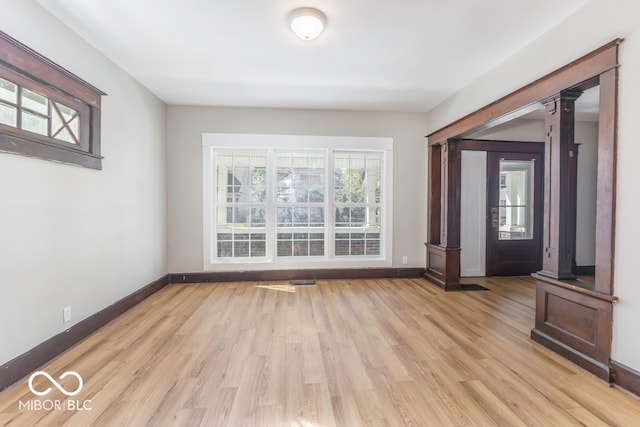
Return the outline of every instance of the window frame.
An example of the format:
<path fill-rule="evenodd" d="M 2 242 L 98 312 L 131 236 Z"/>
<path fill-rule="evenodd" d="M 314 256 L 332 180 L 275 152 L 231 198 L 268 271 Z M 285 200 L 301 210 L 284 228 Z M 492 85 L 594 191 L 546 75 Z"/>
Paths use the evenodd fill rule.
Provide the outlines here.
<path fill-rule="evenodd" d="M 392 266 L 393 188 L 393 139 L 381 137 L 347 137 L 291 135 L 231 134 L 202 133 L 203 159 L 203 265 L 205 271 L 218 270 L 260 270 L 298 268 L 351 268 L 388 267 Z M 306 256 L 278 257 L 276 251 L 276 221 L 267 225 L 267 256 L 263 258 L 249 259 L 216 258 L 215 250 L 217 221 L 215 217 L 217 167 L 215 163 L 216 150 L 259 151 L 267 151 L 272 163 L 267 163 L 271 168 L 267 173 L 268 218 L 276 218 L 275 208 L 278 204 L 275 199 L 277 180 L 269 176 L 278 173 L 275 169 L 275 156 L 278 151 L 325 151 L 325 160 L 325 252 L 325 256 Z M 380 152 L 382 161 L 382 197 L 380 203 L 382 217 L 380 239 L 380 256 L 365 255 L 361 256 L 335 256 L 334 251 L 334 213 L 335 205 L 333 184 L 334 174 L 333 155 L 335 151 L 361 152 Z"/>
<path fill-rule="evenodd" d="M 106 94 L 103 92 L 4 33 L 0 31 L 0 77 L 18 86 L 16 105 L 12 105 L 18 115 L 16 127 L 0 123 L 0 151 L 75 165 L 98 170 L 102 169 L 102 158 L 100 151 L 101 96 Z M 48 98 L 48 131 L 46 136 L 23 129 L 18 126 L 22 112 L 28 110 L 21 106 L 20 96 L 24 88 Z M 53 101 L 74 109 L 78 114 L 78 143 L 72 143 L 50 136 L 53 111 Z"/>

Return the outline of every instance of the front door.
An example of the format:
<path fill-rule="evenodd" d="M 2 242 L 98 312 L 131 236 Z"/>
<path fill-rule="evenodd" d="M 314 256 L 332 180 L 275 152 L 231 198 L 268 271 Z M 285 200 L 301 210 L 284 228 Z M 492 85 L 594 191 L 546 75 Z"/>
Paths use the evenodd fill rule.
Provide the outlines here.
<path fill-rule="evenodd" d="M 540 270 L 542 251 L 542 155 L 535 153 L 521 153 L 489 152 L 487 162 L 487 276 L 512 275 L 527 275 Z"/>

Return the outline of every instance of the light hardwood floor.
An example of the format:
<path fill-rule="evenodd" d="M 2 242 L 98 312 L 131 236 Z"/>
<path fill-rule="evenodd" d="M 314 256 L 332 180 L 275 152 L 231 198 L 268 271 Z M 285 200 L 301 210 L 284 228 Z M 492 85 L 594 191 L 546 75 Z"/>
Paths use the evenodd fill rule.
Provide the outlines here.
<path fill-rule="evenodd" d="M 42 376 L 33 381 L 35 390 L 54 389 L 47 397 L 33 396 L 25 379 L 0 395 L 0 425 L 19 426 L 310 426 L 460 426 L 483 425 L 514 426 L 640 426 L 640 400 L 605 384 L 528 339 L 534 316 L 534 283 L 528 278 L 480 280 L 490 291 L 444 293 L 421 279 L 320 281 L 313 287 L 290 287 L 284 282 L 170 285 L 127 312 L 43 368 L 55 378 L 70 370 L 80 373 L 85 385 L 78 395 L 67 398 Z M 19 406 L 35 399 L 62 400 L 61 410 L 35 410 Z M 85 411 L 68 411 L 68 400 L 87 406 Z M 70 376 L 59 382 L 70 391 L 78 386 Z"/>

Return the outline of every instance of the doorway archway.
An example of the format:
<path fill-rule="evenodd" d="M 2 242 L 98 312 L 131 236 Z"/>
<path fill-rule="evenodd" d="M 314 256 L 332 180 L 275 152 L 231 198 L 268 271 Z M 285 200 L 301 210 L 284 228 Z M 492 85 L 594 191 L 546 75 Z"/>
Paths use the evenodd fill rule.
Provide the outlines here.
<path fill-rule="evenodd" d="M 611 347 L 613 292 L 613 255 L 614 241 L 617 91 L 618 47 L 622 40 L 617 39 L 479 110 L 429 135 L 429 197 L 428 234 L 425 277 L 446 291 L 460 289 L 460 191 L 461 139 L 475 132 L 495 126 L 526 114 L 543 103 L 546 109 L 545 174 L 542 269 L 533 275 L 536 280 L 536 322 L 531 334 L 532 339 L 557 352 L 605 380 L 611 380 L 609 366 Z M 575 100 L 584 90 L 599 86 L 600 102 L 598 146 L 595 277 L 593 281 L 581 281 L 573 274 L 575 243 L 575 157 L 573 153 L 573 116 Z"/>

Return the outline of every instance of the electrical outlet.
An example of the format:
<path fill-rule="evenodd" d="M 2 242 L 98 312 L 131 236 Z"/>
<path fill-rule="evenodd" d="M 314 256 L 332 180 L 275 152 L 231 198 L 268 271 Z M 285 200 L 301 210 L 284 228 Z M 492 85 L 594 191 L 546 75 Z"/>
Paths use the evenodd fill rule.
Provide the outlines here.
<path fill-rule="evenodd" d="M 408 264 L 408 256 L 402 256 L 402 264 L 404 265 Z"/>
<path fill-rule="evenodd" d="M 70 321 L 71 319 L 71 307 L 69 306 L 70 307 L 65 307 L 63 310 L 63 323 L 66 323 Z"/>

